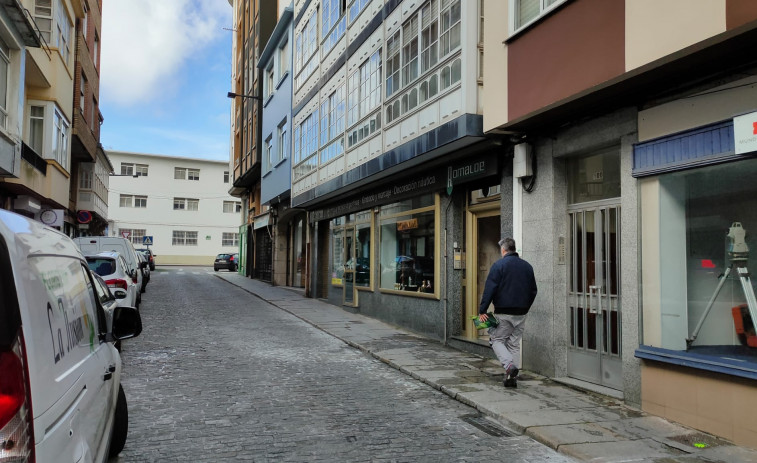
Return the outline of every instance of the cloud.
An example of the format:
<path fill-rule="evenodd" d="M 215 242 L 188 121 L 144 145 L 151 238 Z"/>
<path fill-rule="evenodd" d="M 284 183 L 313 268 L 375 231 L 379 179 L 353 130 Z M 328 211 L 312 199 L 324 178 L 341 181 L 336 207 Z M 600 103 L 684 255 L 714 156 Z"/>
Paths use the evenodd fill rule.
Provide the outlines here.
<path fill-rule="evenodd" d="M 103 14 L 101 64 L 101 81 L 102 91 L 111 103 L 122 106 L 134 106 L 152 99 L 161 94 L 177 80 L 178 74 L 188 61 L 228 33 L 222 27 L 232 27 L 232 10 L 228 0 L 107 0 L 103 5 Z"/>

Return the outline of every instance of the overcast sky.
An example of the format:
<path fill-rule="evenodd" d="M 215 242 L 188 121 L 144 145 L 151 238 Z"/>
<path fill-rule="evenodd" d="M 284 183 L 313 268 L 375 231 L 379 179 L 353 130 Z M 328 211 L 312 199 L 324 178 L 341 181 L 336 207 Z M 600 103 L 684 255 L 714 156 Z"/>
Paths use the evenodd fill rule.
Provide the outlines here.
<path fill-rule="evenodd" d="M 230 116 L 230 100 L 225 96 L 231 87 L 231 48 L 232 8 L 227 0 L 104 0 L 103 7 L 100 89 L 100 109 L 104 118 L 101 134 L 101 142 L 105 149 L 223 160 L 229 160 Z"/>

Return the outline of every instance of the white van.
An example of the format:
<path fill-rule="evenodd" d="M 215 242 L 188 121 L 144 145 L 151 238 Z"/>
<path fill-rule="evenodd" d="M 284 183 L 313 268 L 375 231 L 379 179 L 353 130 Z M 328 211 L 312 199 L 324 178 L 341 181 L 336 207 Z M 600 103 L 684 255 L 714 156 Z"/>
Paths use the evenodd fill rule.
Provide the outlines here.
<path fill-rule="evenodd" d="M 93 278 L 80 251 L 67 236 L 37 221 L 0 209 L 0 379 L 0 461 L 75 462 L 103 462 L 123 450 L 128 427 L 128 414 L 125 394 L 121 386 L 121 360 L 113 342 L 139 335 L 142 328 L 139 314 L 134 307 L 116 307 L 113 312 L 112 331 L 108 332 L 105 312 L 95 292 Z"/>
<path fill-rule="evenodd" d="M 79 237 L 73 239 L 74 243 L 80 248 L 83 254 L 88 255 L 95 255 L 107 251 L 117 252 L 123 256 L 128 266 L 129 274 L 138 289 L 143 286 L 142 282 L 143 276 L 139 266 L 139 261 L 136 254 L 136 250 L 128 239 L 121 237 L 91 236 L 89 237 Z M 139 307 L 141 300 L 141 291 L 137 291 L 137 298 L 136 307 Z"/>

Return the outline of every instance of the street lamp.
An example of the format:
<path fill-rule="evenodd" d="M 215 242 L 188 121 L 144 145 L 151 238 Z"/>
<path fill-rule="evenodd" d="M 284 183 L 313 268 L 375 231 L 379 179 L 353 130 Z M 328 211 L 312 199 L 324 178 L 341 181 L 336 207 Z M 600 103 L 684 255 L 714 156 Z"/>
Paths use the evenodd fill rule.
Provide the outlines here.
<path fill-rule="evenodd" d="M 238 97 L 255 99 L 259 101 L 262 101 L 262 97 L 255 95 L 249 95 L 239 94 L 232 92 L 228 92 L 227 95 L 228 98 L 233 98 Z"/>

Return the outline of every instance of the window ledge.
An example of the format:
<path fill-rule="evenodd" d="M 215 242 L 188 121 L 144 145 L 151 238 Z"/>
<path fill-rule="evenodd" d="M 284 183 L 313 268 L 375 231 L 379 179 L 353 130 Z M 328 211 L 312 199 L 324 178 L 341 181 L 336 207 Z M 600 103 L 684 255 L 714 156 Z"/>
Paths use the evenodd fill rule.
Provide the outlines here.
<path fill-rule="evenodd" d="M 279 160 L 279 161 L 275 163 L 273 167 L 274 169 L 277 168 L 284 163 L 287 159 L 287 157 L 283 157 L 283 158 Z"/>
<path fill-rule="evenodd" d="M 634 353 L 635 357 L 646 360 L 650 360 L 682 366 L 690 368 L 714 372 L 751 379 L 757 379 L 757 355 L 755 358 L 755 363 L 728 357 L 683 351 L 673 350 L 641 345 Z"/>
<path fill-rule="evenodd" d="M 275 87 L 276 90 L 280 90 L 279 89 L 289 75 L 289 71 L 286 71 L 281 77 Z"/>

